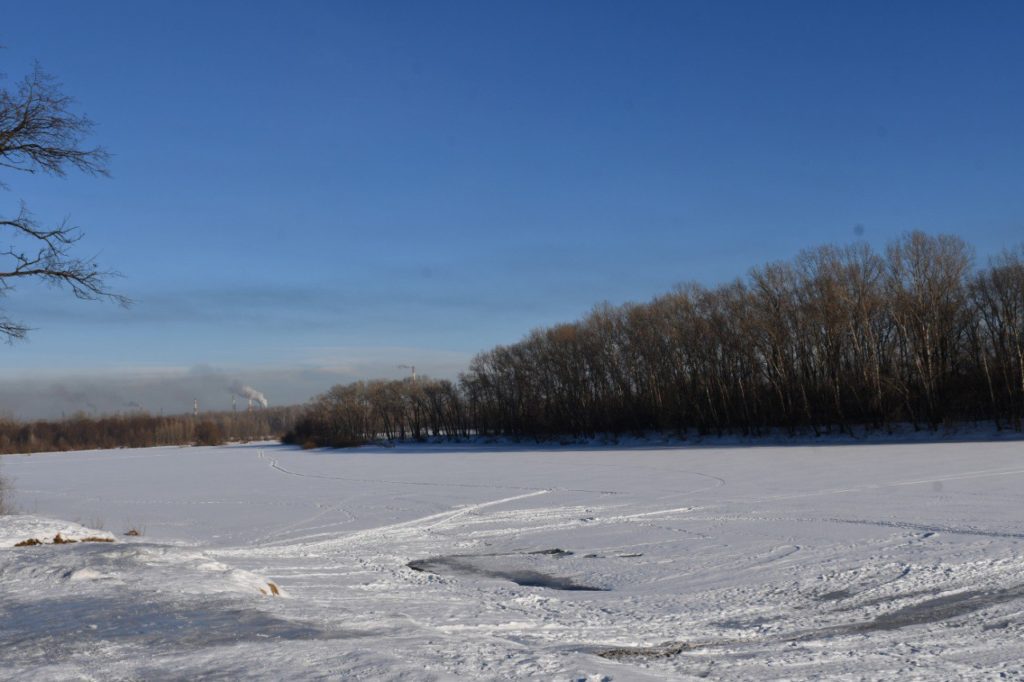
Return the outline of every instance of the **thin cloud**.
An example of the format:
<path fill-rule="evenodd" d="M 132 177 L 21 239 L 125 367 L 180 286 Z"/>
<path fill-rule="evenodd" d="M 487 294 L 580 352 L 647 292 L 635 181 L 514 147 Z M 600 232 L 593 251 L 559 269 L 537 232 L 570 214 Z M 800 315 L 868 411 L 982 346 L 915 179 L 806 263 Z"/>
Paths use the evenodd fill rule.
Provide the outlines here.
<path fill-rule="evenodd" d="M 419 374 L 454 380 L 468 365 L 471 354 L 409 347 L 325 347 L 305 349 L 301 361 L 287 367 L 221 367 L 205 364 L 189 366 L 160 367 L 142 366 L 126 368 L 19 374 L 0 385 L 0 414 L 18 419 L 59 418 L 80 412 L 95 415 L 144 411 L 154 414 L 178 414 L 191 412 L 194 400 L 199 400 L 201 410 L 228 410 L 232 408 L 232 394 L 239 385 L 252 387 L 264 394 L 271 405 L 301 404 L 336 384 L 375 378 L 401 378 L 409 372 L 398 365 L 415 365 Z"/>

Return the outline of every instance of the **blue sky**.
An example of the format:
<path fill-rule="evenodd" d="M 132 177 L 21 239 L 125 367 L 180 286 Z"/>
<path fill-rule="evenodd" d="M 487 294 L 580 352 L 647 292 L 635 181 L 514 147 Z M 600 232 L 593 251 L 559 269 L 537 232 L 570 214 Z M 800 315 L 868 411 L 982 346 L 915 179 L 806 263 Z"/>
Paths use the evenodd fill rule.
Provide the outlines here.
<path fill-rule="evenodd" d="M 138 301 L 130 310 L 73 300 L 67 293 L 23 285 L 2 302 L 7 313 L 36 327 L 27 341 L 0 349 L 0 369 L 11 381 L 0 393 L 0 411 L 21 415 L 74 409 L 73 401 L 55 399 L 53 386 L 116 385 L 100 411 L 140 401 L 152 410 L 181 411 L 162 386 L 213 374 L 257 385 L 275 403 L 302 401 L 338 380 L 403 374 L 397 364 L 416 364 L 419 371 L 452 378 L 476 351 L 517 340 L 532 328 L 579 317 L 598 301 L 646 300 L 690 279 L 712 285 L 814 245 L 865 239 L 879 247 L 908 229 L 958 233 L 978 248 L 979 259 L 1024 240 L 1024 78 L 1024 7 L 1021 3 L 609 2 L 54 2 L 4 3 L 0 65 L 11 83 L 39 61 L 97 124 L 92 139 L 112 152 L 112 179 L 1 176 L 0 210 L 9 212 L 20 198 L 45 222 L 69 216 L 87 232 L 80 251 L 123 273 L 115 288 Z"/>

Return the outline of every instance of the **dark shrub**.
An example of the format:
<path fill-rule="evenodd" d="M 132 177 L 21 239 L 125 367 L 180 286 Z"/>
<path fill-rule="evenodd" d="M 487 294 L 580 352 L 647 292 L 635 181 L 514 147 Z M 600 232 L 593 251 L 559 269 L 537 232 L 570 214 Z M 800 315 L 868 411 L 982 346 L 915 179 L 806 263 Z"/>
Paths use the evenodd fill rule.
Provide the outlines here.
<path fill-rule="evenodd" d="M 214 421 L 205 420 L 196 425 L 195 432 L 195 444 L 210 446 L 221 445 L 226 441 L 222 430 Z"/>

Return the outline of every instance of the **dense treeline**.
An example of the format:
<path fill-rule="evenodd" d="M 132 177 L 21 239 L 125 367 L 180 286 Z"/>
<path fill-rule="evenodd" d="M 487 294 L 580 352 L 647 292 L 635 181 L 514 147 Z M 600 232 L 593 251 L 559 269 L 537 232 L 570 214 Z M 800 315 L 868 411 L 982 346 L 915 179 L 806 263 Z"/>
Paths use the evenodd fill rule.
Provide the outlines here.
<path fill-rule="evenodd" d="M 250 412 L 217 412 L 204 414 L 198 417 L 192 415 L 154 416 L 146 414 L 135 414 L 94 417 L 79 415 L 57 421 L 18 422 L 11 420 L 0 420 L 0 454 L 23 453 L 130 447 L 146 447 L 163 445 L 218 444 L 228 441 L 243 441 L 278 438 L 292 429 L 301 411 L 299 407 L 276 407 Z"/>
<path fill-rule="evenodd" d="M 479 354 L 459 382 L 376 382 L 337 387 L 314 401 L 289 439 L 304 444 L 342 445 L 380 439 L 477 434 L 519 437 L 587 436 L 645 431 L 760 434 L 770 429 L 844 432 L 858 426 L 882 430 L 900 422 L 931 429 L 956 421 L 994 421 L 997 427 L 1021 430 L 1024 417 L 1024 247 L 995 257 L 984 268 L 975 269 L 972 249 L 961 238 L 913 232 L 877 252 L 865 244 L 808 250 L 791 260 L 753 269 L 747 278 L 712 288 L 689 283 L 646 304 L 599 305 L 584 320 L 534 331 L 521 342 Z"/>
<path fill-rule="evenodd" d="M 456 386 L 450 381 L 421 377 L 415 380 L 359 382 L 336 386 L 313 400 L 295 426 L 284 438 L 284 442 L 308 446 L 348 447 L 375 440 L 420 440 L 429 436 L 459 437 L 470 435 L 470 421 L 465 412 L 465 403 Z"/>

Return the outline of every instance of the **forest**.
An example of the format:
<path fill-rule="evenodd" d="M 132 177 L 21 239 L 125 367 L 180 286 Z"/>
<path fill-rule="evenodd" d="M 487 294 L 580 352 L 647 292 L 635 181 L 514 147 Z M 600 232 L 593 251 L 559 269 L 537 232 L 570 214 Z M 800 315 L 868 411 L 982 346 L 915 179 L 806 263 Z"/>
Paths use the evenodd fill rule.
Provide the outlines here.
<path fill-rule="evenodd" d="M 335 386 L 305 405 L 244 412 L 216 412 L 200 416 L 131 414 L 30 422 L 0 421 L 0 454 L 163 445 L 205 444 L 275 438 L 306 447 L 348 447 L 370 442 L 483 437 L 550 439 L 650 434 L 758 436 L 773 432 L 819 434 L 890 430 L 897 426 L 933 430 L 962 423 L 990 423 L 997 429 L 1024 429 L 1024 245 L 991 258 L 984 267 L 976 267 L 973 248 L 959 237 L 911 232 L 878 252 L 865 243 L 808 249 L 791 260 L 754 268 L 744 277 L 711 288 L 687 283 L 646 303 L 600 304 L 581 320 L 534 330 L 519 342 L 479 353 L 456 382 L 425 377 L 357 382 Z"/>
<path fill-rule="evenodd" d="M 957 236 L 911 232 L 878 252 L 865 243 L 808 249 L 791 260 L 753 268 L 746 277 L 711 288 L 687 283 L 646 303 L 600 304 L 581 320 L 532 331 L 520 342 L 479 353 L 457 382 L 429 379 L 361 382 L 333 388 L 312 400 L 284 441 L 308 446 L 349 446 L 371 441 L 482 436 L 541 439 L 651 433 L 687 434 L 852 433 L 856 430 L 888 430 L 899 424 L 933 430 L 963 422 L 988 422 L 998 429 L 1021 430 L 1024 417 L 1024 246 L 992 257 L 985 267 L 976 268 L 973 248 Z"/>
<path fill-rule="evenodd" d="M 250 412 L 212 412 L 200 416 L 188 415 L 159 416 L 137 413 L 96 417 L 79 413 L 63 420 L 23 422 L 6 419 L 0 421 L 0 454 L 45 452 L 130 447 L 148 447 L 166 445 L 217 445 L 230 441 L 246 441 L 277 438 L 293 427 L 302 409 L 296 406 L 261 409 Z"/>

